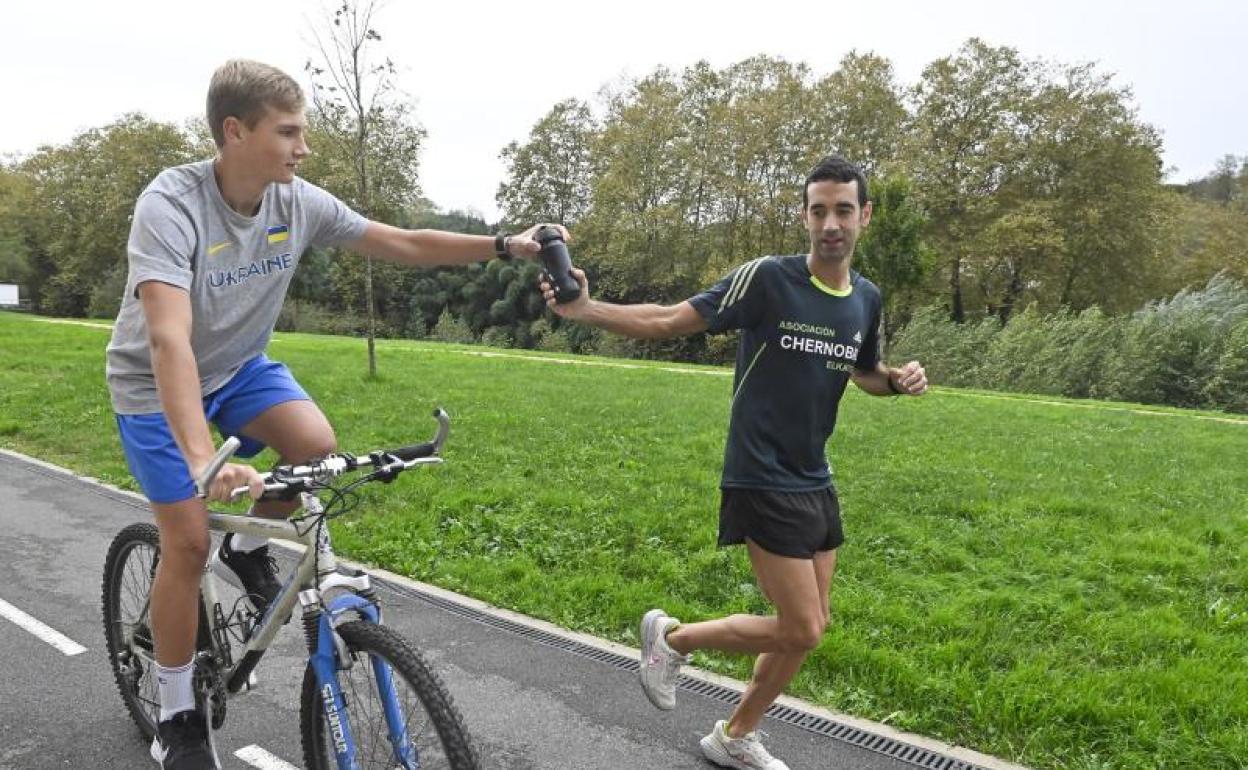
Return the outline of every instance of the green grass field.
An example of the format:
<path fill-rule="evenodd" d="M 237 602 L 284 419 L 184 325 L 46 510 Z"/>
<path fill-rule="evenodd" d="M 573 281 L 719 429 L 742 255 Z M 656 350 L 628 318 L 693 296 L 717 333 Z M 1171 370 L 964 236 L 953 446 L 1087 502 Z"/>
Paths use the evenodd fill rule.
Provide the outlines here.
<path fill-rule="evenodd" d="M 850 388 L 829 450 L 843 502 L 847 537 L 833 591 L 833 627 L 789 691 L 823 705 L 1041 768 L 1243 768 L 1248 758 L 1248 421 L 1210 414 L 1077 403 L 1050 403 L 939 389 L 922 399 L 872 399 Z M 579 359 L 596 365 L 563 365 L 540 356 L 403 341 L 378 342 L 380 379 L 368 381 L 361 340 L 278 334 L 269 353 L 288 364 L 334 422 L 342 448 L 359 451 L 422 439 L 432 431 L 431 407 L 442 404 L 454 419 L 445 465 L 369 491 L 359 512 L 336 522 L 335 542 L 343 554 L 563 625 L 635 645 L 635 621 L 653 605 L 686 620 L 766 610 L 741 550 L 716 550 L 717 485 L 731 384 L 726 370 Z M 103 382 L 105 331 L 0 313 L 0 444 L 130 489 Z M 744 678 L 750 669 L 744 658 L 698 655 L 697 665 Z"/>

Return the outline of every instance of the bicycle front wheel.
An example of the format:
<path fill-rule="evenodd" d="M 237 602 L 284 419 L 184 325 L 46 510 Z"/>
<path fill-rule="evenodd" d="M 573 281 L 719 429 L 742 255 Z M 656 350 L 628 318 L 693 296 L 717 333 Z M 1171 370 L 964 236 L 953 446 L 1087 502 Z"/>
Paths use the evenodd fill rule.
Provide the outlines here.
<path fill-rule="evenodd" d="M 149 610 L 149 594 L 159 560 L 159 541 L 157 528 L 147 522 L 126 527 L 114 539 L 107 554 L 102 589 L 102 609 L 106 646 L 110 664 L 122 699 L 135 723 L 147 739 L 155 734 L 159 711 L 159 703 Z"/>
<path fill-rule="evenodd" d="M 353 661 L 351 668 L 336 673 L 345 698 L 345 711 L 361 769 L 417 767 L 424 769 L 477 770 L 478 763 L 462 720 L 443 684 L 420 656 L 398 633 L 387 627 L 363 621 L 350 621 L 337 627 Z M 301 728 L 305 765 L 311 770 L 331 770 L 337 766 L 330 733 L 326 728 L 326 717 L 314 670 L 310 665 L 305 670 L 301 702 Z M 386 716 L 388 705 L 401 722 L 408 746 L 396 747 L 391 740 L 393 729 Z M 376 679 L 378 669 L 388 670 L 394 697 L 389 705 L 381 694 L 386 687 Z M 419 762 L 404 764 L 398 757 L 411 750 Z"/>

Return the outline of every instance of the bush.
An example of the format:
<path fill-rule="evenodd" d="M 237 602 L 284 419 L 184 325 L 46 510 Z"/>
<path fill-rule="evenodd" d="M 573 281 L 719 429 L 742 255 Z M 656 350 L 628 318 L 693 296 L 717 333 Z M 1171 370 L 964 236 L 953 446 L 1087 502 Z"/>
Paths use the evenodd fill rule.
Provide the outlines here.
<path fill-rule="evenodd" d="M 918 360 L 924 364 L 930 381 L 937 384 L 972 387 L 981 386 L 979 371 L 987 348 L 1000 329 L 999 323 L 990 318 L 976 323 L 958 324 L 948 319 L 946 311 L 938 307 L 926 307 L 917 311 L 909 324 L 897 334 L 889 353 L 889 358 L 898 362 Z"/>
<path fill-rule="evenodd" d="M 1244 318 L 1231 328 L 1225 339 L 1225 344 L 1221 353 L 1214 365 L 1206 386 L 1204 396 L 1210 406 L 1240 413 L 1248 413 L 1248 318 Z"/>
<path fill-rule="evenodd" d="M 1151 304 L 1128 316 L 1107 317 L 1096 307 L 1075 315 L 1065 310 L 1043 316 L 1032 306 L 1015 315 L 1003 328 L 991 319 L 961 325 L 951 322 L 941 308 L 929 307 L 918 310 L 909 324 L 897 334 L 889 359 L 896 362 L 918 359 L 924 363 L 932 383 L 1088 398 L 1097 398 L 1193 408 L 1210 408 L 1248 412 L 1248 289 L 1221 273 L 1201 289 L 1182 291 L 1170 299 Z"/>
<path fill-rule="evenodd" d="M 514 343 L 514 338 L 510 327 L 502 326 L 491 326 L 486 328 L 482 335 L 480 340 L 482 344 L 493 347 L 504 348 L 512 347 Z"/>
<path fill-rule="evenodd" d="M 636 341 L 630 338 L 610 333 L 602 333 L 596 351 L 598 355 L 607 357 L 629 359 L 637 357 L 638 350 Z"/>
<path fill-rule="evenodd" d="M 87 306 L 87 316 L 91 318 L 115 318 L 119 312 L 125 290 L 128 273 L 128 267 L 126 263 L 120 263 L 107 273 L 103 280 L 92 288 Z"/>
<path fill-rule="evenodd" d="M 558 329 L 549 329 L 539 337 L 535 337 L 535 343 L 534 347 L 539 350 L 554 352 L 572 352 L 572 343 L 567 332 L 567 327 L 565 326 Z"/>
<path fill-rule="evenodd" d="M 333 310 L 313 302 L 296 300 L 288 298 L 283 305 L 275 327 L 277 331 L 336 335 L 341 336 L 359 336 L 367 333 L 367 319 L 361 315 L 350 311 Z M 379 322 L 376 333 L 380 337 L 388 336 L 389 327 Z"/>
<path fill-rule="evenodd" d="M 1052 317 L 1042 316 L 1030 305 L 1023 312 L 1014 314 L 1008 324 L 992 335 L 976 376 L 979 386 L 991 389 L 1053 394 L 1059 392 L 1060 384 L 1052 375 L 1057 356 L 1051 334 L 1057 325 Z"/>
<path fill-rule="evenodd" d="M 1225 408 L 1226 401 L 1211 400 L 1211 383 L 1224 355 L 1229 351 L 1234 369 L 1233 329 L 1248 316 L 1248 290 L 1222 273 L 1213 277 L 1203 289 L 1181 291 L 1169 300 L 1153 303 L 1138 311 L 1124 321 L 1120 344 L 1106 366 L 1106 380 L 1103 395 L 1116 399 L 1176 406 Z"/>
<path fill-rule="evenodd" d="M 1154 313 L 1141 313 L 1124 322 L 1119 348 L 1107 359 L 1100 391 L 1104 396 L 1116 400 L 1183 406 L 1195 406 L 1190 395 L 1194 377 L 1192 370 L 1197 344 L 1192 326 L 1183 319 L 1177 324 L 1170 323 Z"/>
<path fill-rule="evenodd" d="M 1067 315 L 1064 324 L 1064 329 L 1060 334 L 1065 355 L 1058 363 L 1056 372 L 1062 384 L 1059 392 L 1067 396 L 1077 398 L 1102 398 L 1102 380 L 1106 362 L 1120 346 L 1122 324 L 1115 318 L 1107 318 L 1098 307 L 1092 307 L 1077 315 Z"/>
<path fill-rule="evenodd" d="M 470 344 L 476 343 L 476 339 L 467 323 L 451 314 L 449 310 L 443 310 L 436 324 L 429 334 L 430 338 L 438 341 L 451 343 Z"/>
<path fill-rule="evenodd" d="M 730 364 L 735 362 L 739 339 L 739 333 L 723 334 L 706 335 L 704 350 L 699 362 L 714 365 Z"/>
<path fill-rule="evenodd" d="M 1032 305 L 1020 313 L 1016 314 L 990 341 L 977 373 L 977 381 L 981 387 L 1019 392 L 1082 397 L 1090 397 L 1103 374 L 1105 362 L 1118 347 L 1118 324 L 1112 319 L 1106 318 L 1097 307 L 1076 315 L 1066 310 L 1043 316 Z"/>

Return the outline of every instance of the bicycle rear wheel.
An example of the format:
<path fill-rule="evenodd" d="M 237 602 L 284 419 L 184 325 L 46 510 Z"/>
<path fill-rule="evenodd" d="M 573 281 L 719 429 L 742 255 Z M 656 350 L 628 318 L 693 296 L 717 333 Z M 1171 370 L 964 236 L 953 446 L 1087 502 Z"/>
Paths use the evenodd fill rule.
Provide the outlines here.
<path fill-rule="evenodd" d="M 133 720 L 146 738 L 151 738 L 155 733 L 160 710 L 149 611 L 149 594 L 159 560 L 159 540 L 157 528 L 148 522 L 127 526 L 114 539 L 107 554 L 102 587 L 102 609 L 105 639 L 110 665 L 122 699 Z"/>
<path fill-rule="evenodd" d="M 461 718 L 444 686 L 420 655 L 398 634 L 390 628 L 363 621 L 351 621 L 337 627 L 355 664 L 349 669 L 338 671 L 337 678 L 345 696 L 345 708 L 361 769 L 402 768 L 392 746 L 373 661 L 380 660 L 389 668 L 399 714 L 404 722 L 410 746 L 417 752 L 421 769 L 477 770 L 478 762 Z M 326 728 L 326 717 L 314 671 L 310 665 L 305 670 L 301 702 L 301 729 L 305 766 L 311 770 L 331 770 L 337 766 L 331 738 Z"/>

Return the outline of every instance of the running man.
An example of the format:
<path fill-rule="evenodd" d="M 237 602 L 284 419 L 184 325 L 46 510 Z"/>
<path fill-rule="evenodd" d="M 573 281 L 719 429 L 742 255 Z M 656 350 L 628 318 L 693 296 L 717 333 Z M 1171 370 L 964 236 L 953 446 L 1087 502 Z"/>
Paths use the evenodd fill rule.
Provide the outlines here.
<path fill-rule="evenodd" d="M 796 674 L 809 652 L 817 647 L 829 623 L 829 589 L 843 537 L 839 505 L 824 449 L 834 428 L 839 403 L 849 380 L 871 395 L 923 395 L 928 385 L 918 361 L 890 369 L 880 359 L 881 293 L 875 285 L 850 268 L 854 247 L 872 217 L 866 177 L 857 166 L 838 156 L 828 156 L 813 169 L 803 186 L 801 215 L 811 243 L 809 254 L 762 257 L 740 266 L 713 287 L 677 305 L 615 305 L 590 299 L 584 272 L 574 271 L 584 290 L 578 301 L 557 305 L 548 284 L 542 284 L 548 306 L 559 315 L 629 337 L 650 339 L 741 329 L 721 487 L 719 545 L 745 544 L 758 585 L 775 608 L 774 616 L 737 615 L 684 625 L 658 608 L 647 612 L 641 622 L 641 683 L 647 697 L 661 710 L 673 709 L 678 671 L 693 650 L 704 649 L 757 654 L 753 678 L 731 718 L 717 722 L 700 744 L 706 757 L 720 766 L 744 769 L 787 770 L 787 765 L 767 752 L 755 732 L 766 710 Z"/>
<path fill-rule="evenodd" d="M 161 713 L 151 755 L 167 769 L 204 770 L 215 766 L 206 741 L 205 715 L 195 708 L 192 687 L 192 659 L 196 639 L 198 586 L 211 546 L 205 501 L 197 496 L 194 482 L 215 452 L 208 422 L 244 441 L 238 455 L 250 458 L 269 445 L 285 463 L 301 463 L 334 451 L 337 439 L 325 416 L 284 366 L 264 354 L 300 255 L 309 247 L 343 246 L 351 251 L 411 266 L 467 264 L 495 257 L 534 256 L 539 250 L 530 230 L 519 236 L 473 236 L 427 230 L 410 231 L 367 220 L 327 192 L 295 176 L 301 161 L 307 157 L 305 99 L 299 84 L 277 68 L 251 61 L 233 60 L 216 70 L 208 89 L 207 118 L 218 150 L 216 158 L 164 170 L 141 194 L 135 207 L 127 249 L 129 265 L 126 292 L 107 351 L 107 381 L 128 466 L 152 505 L 163 551 L 151 592 L 151 618 Z M 280 588 L 266 540 L 230 534 L 213 557 L 213 569 L 243 589 L 261 615 Z M 207 497 L 224 501 L 232 488 L 249 487 L 256 498 L 263 484 L 251 466 L 230 463 L 219 472 Z M 288 516 L 297 503 L 266 502 L 253 505 L 254 514 L 277 518 Z"/>

